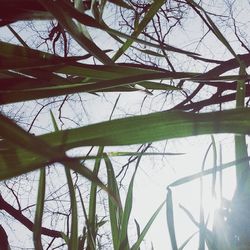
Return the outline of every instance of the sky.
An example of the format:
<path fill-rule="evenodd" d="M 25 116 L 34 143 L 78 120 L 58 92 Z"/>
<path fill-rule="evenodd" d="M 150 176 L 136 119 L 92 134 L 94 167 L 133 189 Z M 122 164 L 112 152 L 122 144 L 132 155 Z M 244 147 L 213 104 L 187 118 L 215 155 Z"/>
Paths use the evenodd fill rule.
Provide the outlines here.
<path fill-rule="evenodd" d="M 158 207 L 166 198 L 167 190 L 167 186 L 173 182 L 181 178 L 201 171 L 204 156 L 211 142 L 211 136 L 199 136 L 153 143 L 153 152 L 184 153 L 180 156 L 145 156 L 142 160 L 136 176 L 132 216 L 143 226 Z M 110 113 L 119 94 L 111 95 L 104 95 L 96 96 L 88 94 L 81 95 L 83 102 L 78 107 L 73 99 L 67 104 L 63 106 L 62 113 L 71 119 L 63 119 L 64 124 L 61 128 L 71 128 L 77 126 L 77 124 L 84 125 L 98 122 L 109 119 Z M 199 186 L 199 180 L 190 183 L 181 185 L 172 189 L 175 209 L 175 218 L 177 239 L 179 246 L 191 235 L 198 230 L 179 206 L 181 204 L 191 212 L 198 221 L 199 215 L 200 195 Z M 210 35 L 206 36 L 203 44 L 197 44 L 201 34 L 197 31 L 204 29 L 197 21 L 196 17 L 192 17 L 186 25 L 187 28 L 176 32 L 173 36 L 169 36 L 168 40 L 170 44 L 174 44 L 178 47 L 190 50 L 197 46 L 197 51 L 202 51 L 205 57 L 220 58 L 230 57 L 224 48 L 220 46 L 214 48 L 213 44 L 214 38 Z M 143 114 L 157 110 L 169 108 L 165 103 L 164 96 L 157 93 L 153 96 L 147 96 L 145 101 L 145 93 L 139 92 L 137 93 L 122 94 L 119 100 L 118 105 L 113 115 L 113 119 L 126 116 Z M 151 241 L 155 250 L 171 249 L 166 220 L 166 208 L 164 207 L 154 223 L 142 245 L 142 249 L 151 249 Z M 223 155 L 223 163 L 234 160 L 234 154 L 233 135 L 224 134 L 222 135 L 214 135 L 218 153 L 221 144 Z M 46 133 L 53 130 L 50 120 L 48 107 L 43 110 L 38 117 L 31 131 L 36 134 Z M 217 206 L 214 198 L 211 193 L 211 185 L 212 181 L 209 177 L 204 179 L 204 207 L 207 214 L 209 213 L 212 221 L 213 208 Z M 223 170 L 223 196 L 228 199 L 231 199 L 235 186 L 234 169 Z M 42 106 L 42 101 L 40 101 L 20 107 L 22 119 L 20 122 L 26 126 L 25 122 L 32 118 Z M 203 64 L 190 65 L 189 61 L 183 61 L 179 68 L 185 70 L 200 71 L 204 70 Z M 236 15 L 244 15 L 244 12 L 250 7 L 245 0 L 246 7 L 240 6 L 243 1 L 240 1 L 235 10 Z M 205 166 L 206 169 L 213 167 L 213 152 L 210 150 Z M 106 47 L 114 47 L 115 45 L 105 38 L 101 36 L 99 43 Z M 185 249 L 197 249 L 197 234 L 190 242 Z M 0 29 L 1 38 L 8 40 L 12 37 L 5 30 Z M 126 160 L 114 158 L 114 163 L 118 170 Z M 58 117 L 58 106 L 56 103 L 52 109 L 56 117 Z M 19 238 L 23 229 L 17 225 L 15 230 L 19 231 L 18 236 Z M 30 36 L 24 28 L 21 32 L 29 38 Z M 128 173 L 131 175 L 134 166 L 132 163 Z M 17 114 L 17 109 L 10 107 L 8 109 Z M 230 32 L 231 27 L 225 27 L 225 31 Z M 131 220 L 131 227 L 135 228 L 133 220 Z M 131 230 L 132 238 L 134 237 L 135 231 Z M 177 56 L 173 55 L 173 60 L 178 60 Z M 217 184 L 217 192 L 219 195 L 219 184 Z M 229 39 L 234 43 L 233 37 Z M 128 149 L 134 150 L 135 146 Z M 93 34 L 97 37 L 101 34 Z M 10 227 L 8 230 L 11 236 Z M 213 9 L 213 4 L 209 6 Z M 111 148 L 106 150 L 116 150 Z M 221 6 L 221 3 L 215 6 Z M 79 48 L 76 45 L 75 50 Z"/>

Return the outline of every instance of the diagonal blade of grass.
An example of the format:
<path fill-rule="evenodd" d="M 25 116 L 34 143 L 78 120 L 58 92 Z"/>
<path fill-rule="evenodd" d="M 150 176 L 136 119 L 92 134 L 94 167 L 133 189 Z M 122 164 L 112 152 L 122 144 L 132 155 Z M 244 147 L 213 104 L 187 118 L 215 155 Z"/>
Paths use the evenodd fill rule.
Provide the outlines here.
<path fill-rule="evenodd" d="M 73 21 L 71 16 L 67 13 L 70 11 L 70 6 L 66 1 L 62 0 L 60 1 L 60 5 L 59 5 L 55 2 L 47 0 L 39 0 L 42 5 L 51 12 L 60 23 L 72 36 L 82 47 L 92 55 L 94 56 L 104 64 L 113 64 L 113 62 L 96 44 L 87 38 L 84 34 L 80 33 L 77 27 Z"/>
<path fill-rule="evenodd" d="M 194 233 L 190 236 L 187 238 L 188 239 L 184 241 L 182 245 L 177 249 L 179 250 L 183 250 L 186 246 L 197 233 L 196 231 L 195 233 Z"/>
<path fill-rule="evenodd" d="M 16 168 L 9 164 L 4 157 L 7 149 L 0 151 L 0 160 L 2 164 L 0 168 L 1 173 L 0 178 L 3 179 L 10 177 L 40 168 L 52 163 L 59 162 L 68 165 L 72 169 L 78 172 L 91 181 L 93 181 L 99 186 L 107 192 L 116 203 L 114 196 L 106 187 L 95 174 L 83 165 L 79 166 L 79 160 L 77 159 L 67 157 L 63 151 L 61 147 L 57 150 L 42 140 L 38 137 L 31 135 L 18 126 L 12 121 L 6 117 L 0 114 L 0 125 L 1 137 L 7 141 L 11 146 L 12 152 L 13 152 L 10 156 L 16 155 L 23 156 L 23 153 L 27 154 L 25 158 L 20 158 L 19 161 L 21 164 Z"/>
<path fill-rule="evenodd" d="M 107 146 L 120 145 L 137 144 L 150 142 L 160 140 L 212 133 L 249 133 L 250 117 L 249 119 L 250 109 L 245 108 L 243 109 L 236 109 L 219 112 L 204 113 L 198 114 L 182 112 L 183 111 L 158 112 L 146 115 L 137 116 L 114 120 L 91 125 L 84 127 L 61 131 L 56 132 L 43 135 L 37 137 L 30 135 L 1 114 L 0 126 L 2 137 L 11 142 L 32 152 L 38 152 L 39 156 L 41 154 L 39 146 L 34 149 L 34 145 L 39 140 L 41 146 L 53 147 L 54 152 L 49 154 L 55 156 L 55 148 L 60 146 L 61 150 L 66 150 L 80 146 L 109 145 Z M 45 153 L 47 157 L 47 148 Z"/>
<path fill-rule="evenodd" d="M 41 136 L 42 139 L 54 146 L 62 145 L 63 143 L 65 149 L 81 146 L 108 145 L 106 146 L 121 145 L 138 144 L 167 139 L 184 137 L 188 136 L 215 133 L 249 133 L 250 115 L 250 109 L 247 108 L 243 109 L 236 109 L 219 112 L 203 113 L 199 114 L 183 112 L 182 111 L 158 112 L 146 115 L 137 116 L 114 120 L 91 125 L 84 127 L 47 134 Z"/>
<path fill-rule="evenodd" d="M 25 166 L 26 159 L 34 168 L 36 162 L 40 167 L 43 162 L 45 165 L 53 159 L 58 162 L 60 159 L 64 160 L 73 161 L 73 159 L 64 158 L 66 157 L 59 152 L 80 146 L 108 145 L 106 146 L 137 144 L 167 139 L 176 138 L 195 135 L 217 133 L 249 133 L 250 115 L 250 109 L 246 108 L 242 109 L 236 109 L 219 112 L 215 112 L 199 114 L 189 113 L 179 111 L 163 112 L 159 112 L 146 115 L 132 117 L 114 120 L 91 125 L 85 127 L 51 133 L 35 137 L 30 135 L 1 114 L 0 125 L 1 136 L 8 142 L 15 146 L 16 154 L 21 156 L 24 151 L 26 156 L 22 165 Z M 86 177 L 95 179 L 92 172 L 83 167 L 81 168 L 77 167 L 78 171 L 85 171 Z M 7 176 L 14 171 L 20 171 L 15 169 L 8 171 L 8 165 L 6 170 L 3 166 L 1 169 Z M 60 157 L 55 159 L 57 150 Z"/>
<path fill-rule="evenodd" d="M 160 45 L 147 41 L 131 35 L 128 35 L 117 30 L 111 29 L 105 24 L 103 29 L 109 33 L 115 40 L 122 44 L 126 43 L 124 42 L 117 36 L 131 40 L 140 44 L 142 44 L 148 46 L 152 48 L 160 49 L 164 49 L 165 51 L 169 51 L 186 55 L 187 56 L 193 57 L 194 56 L 199 56 L 199 54 L 192 52 L 186 50 L 180 49 L 171 45 L 166 44 Z M 148 54 L 152 53 L 148 50 L 142 50 L 141 52 Z M 140 51 L 141 50 L 134 46 L 129 46 L 135 49 Z"/>
<path fill-rule="evenodd" d="M 8 28 L 16 38 L 24 47 L 28 47 L 27 43 L 23 40 L 19 34 L 9 25 L 7 25 Z"/>
<path fill-rule="evenodd" d="M 131 84 L 140 83 L 141 81 L 153 79 L 172 79 L 176 77 L 178 78 L 186 77 L 186 74 L 178 73 L 173 73 L 167 72 L 169 73 L 156 73 L 141 75 L 124 77 L 116 79 L 100 81 L 88 84 L 81 83 L 79 84 L 75 84 L 56 86 L 47 87 L 38 89 L 30 89 L 22 91 L 6 91 L 0 92 L 0 104 L 5 104 L 10 103 L 37 99 L 50 97 L 82 92 L 96 92 L 105 90 L 109 90 L 118 87 L 125 86 Z M 149 85 L 153 86 L 152 83 Z"/>
<path fill-rule="evenodd" d="M 213 174 L 214 170 L 214 168 L 210 168 L 210 169 L 205 170 L 202 172 L 197 173 L 189 176 L 187 176 L 175 181 L 169 185 L 169 187 L 173 187 L 185 184 L 186 183 L 193 181 L 207 175 Z M 250 157 L 246 157 L 248 158 L 239 159 L 241 160 L 234 161 L 227 163 L 221 165 L 216 167 L 217 171 L 219 171 L 223 170 L 227 168 L 233 167 L 238 163 L 246 161 L 250 162 Z"/>
<path fill-rule="evenodd" d="M 87 59 L 93 55 L 88 54 L 81 56 L 74 56 L 65 58 L 63 57 L 57 56 L 53 54 L 44 52 L 26 47 L 27 46 L 23 46 L 7 43 L 0 40 L 0 57 L 2 62 L 5 62 L 0 64 L 0 70 L 9 69 L 14 69 L 18 68 L 21 69 L 27 67 L 31 68 L 35 68 L 45 66 L 51 66 L 55 67 L 55 65 L 62 65 L 75 62 L 81 60 Z M 104 53 L 111 51 L 112 50 L 103 50 Z"/>
<path fill-rule="evenodd" d="M 164 2 L 163 0 L 157 0 L 152 3 L 149 9 L 142 20 L 138 25 L 137 29 L 133 32 L 131 36 L 133 37 L 137 37 L 143 31 L 147 25 L 152 19 Z M 128 48 L 132 45 L 133 41 L 132 39 L 128 39 L 117 52 L 113 57 L 113 61 L 116 61 Z"/>
<path fill-rule="evenodd" d="M 70 5 L 64 2 L 59 3 L 61 6 L 67 13 L 71 18 L 74 18 L 81 23 L 87 26 L 89 26 L 100 29 L 108 33 L 116 40 L 120 42 L 122 41 L 116 36 L 117 36 L 125 38 L 129 40 L 135 41 L 142 44 L 150 46 L 155 48 L 162 49 L 162 48 L 168 51 L 172 51 L 178 53 L 184 54 L 188 56 L 194 55 L 193 56 L 197 55 L 199 54 L 187 51 L 168 45 L 165 44 L 162 46 L 152 43 L 149 42 L 142 39 L 139 39 L 136 34 L 128 35 L 117 30 L 111 28 L 107 25 L 106 25 L 102 19 L 100 23 L 96 20 L 89 16 L 82 13 L 78 11 Z M 99 5 L 104 6 L 106 1 L 102 1 Z M 101 14 L 99 11 L 99 19 Z"/>
<path fill-rule="evenodd" d="M 198 4 L 192 0 L 187 0 L 187 1 L 192 7 L 200 16 L 207 25 L 208 27 L 221 42 L 231 53 L 237 60 L 239 58 L 233 49 L 230 44 L 224 36 L 219 29 L 212 20 L 204 9 Z M 197 9 L 201 10 L 204 14 L 206 18 L 206 20 L 204 19 L 198 11 Z"/>
<path fill-rule="evenodd" d="M 140 235 L 135 243 L 131 248 L 131 250 L 139 250 L 139 248 L 141 244 L 145 237 L 145 236 L 158 215 L 162 208 L 165 204 L 165 200 L 157 209 L 151 217 L 142 231 Z"/>
<path fill-rule="evenodd" d="M 30 134 L 25 131 L 20 127 L 15 124 L 15 122 L 0 113 L 0 133 L 1 137 L 7 141 L 7 142 L 25 149 L 30 151 L 36 154 L 44 156 L 49 158 L 54 156 L 54 157 L 59 153 L 57 152 L 51 152 L 51 150 L 47 144 L 45 142 Z"/>

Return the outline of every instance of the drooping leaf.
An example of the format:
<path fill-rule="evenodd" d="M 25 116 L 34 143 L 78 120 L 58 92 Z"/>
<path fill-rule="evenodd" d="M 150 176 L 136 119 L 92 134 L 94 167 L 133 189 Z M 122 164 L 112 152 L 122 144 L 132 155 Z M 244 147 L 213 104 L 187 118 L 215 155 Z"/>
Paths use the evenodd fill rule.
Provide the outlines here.
<path fill-rule="evenodd" d="M 94 56 L 104 64 L 113 64 L 113 62 L 99 47 L 82 33 L 80 33 L 78 28 L 74 22 L 73 23 L 72 17 L 70 14 L 71 8 L 70 4 L 63 0 L 60 0 L 60 5 L 59 5 L 54 1 L 43 0 L 39 0 L 42 5 L 51 12 L 60 23 L 72 36 L 84 49 Z"/>

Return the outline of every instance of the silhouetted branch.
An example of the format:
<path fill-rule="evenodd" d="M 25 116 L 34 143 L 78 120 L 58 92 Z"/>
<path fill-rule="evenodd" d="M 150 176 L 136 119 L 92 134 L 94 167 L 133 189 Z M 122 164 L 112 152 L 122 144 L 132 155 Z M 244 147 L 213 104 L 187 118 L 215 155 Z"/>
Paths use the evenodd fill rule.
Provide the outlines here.
<path fill-rule="evenodd" d="M 5 211 L 10 215 L 12 216 L 26 227 L 31 231 L 33 231 L 34 225 L 34 223 L 24 216 L 21 211 L 16 209 L 11 205 L 3 199 L 2 195 L 0 195 L 0 210 L 4 210 Z M 61 232 L 56 230 L 52 230 L 47 228 L 42 227 L 41 230 L 41 234 L 52 237 L 57 238 L 62 238 Z"/>

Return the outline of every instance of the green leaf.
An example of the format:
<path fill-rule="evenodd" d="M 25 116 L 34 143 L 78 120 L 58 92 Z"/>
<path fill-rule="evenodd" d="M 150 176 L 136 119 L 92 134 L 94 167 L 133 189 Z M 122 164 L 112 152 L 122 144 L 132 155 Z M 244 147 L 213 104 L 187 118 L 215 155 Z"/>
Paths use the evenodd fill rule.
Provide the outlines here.
<path fill-rule="evenodd" d="M 71 175 L 70 170 L 66 165 L 65 167 L 65 171 L 68 185 L 70 197 L 71 211 L 72 215 L 70 216 L 72 217 L 71 222 L 71 234 L 68 246 L 69 246 L 69 249 L 78 249 L 78 219 L 77 206 L 77 202 L 75 193 L 75 189 L 73 183 L 73 181 Z"/>
<path fill-rule="evenodd" d="M 133 9 L 131 6 L 124 1 L 122 0 L 107 0 L 110 2 L 118 6 L 129 9 Z"/>
<path fill-rule="evenodd" d="M 74 184 L 73 186 L 73 181 L 71 175 L 70 170 L 66 164 L 64 167 L 70 196 L 71 211 L 72 215 L 71 214 L 72 219 L 71 220 L 71 234 L 68 245 L 69 249 L 78 249 L 78 222 L 77 203 L 76 198 Z M 55 131 L 59 131 L 59 129 L 54 116 L 51 110 L 50 109 L 50 113 L 54 128 Z"/>
<path fill-rule="evenodd" d="M 206 235 L 205 233 L 206 229 L 204 216 L 203 199 L 204 201 L 203 184 L 203 174 L 200 178 L 200 216 L 200 220 L 199 241 L 199 250 L 205 250 L 205 243 Z M 206 160 L 210 149 L 213 144 L 213 141 L 212 142 L 208 147 L 204 156 L 201 169 L 201 173 L 203 173 L 204 172 Z M 216 173 L 216 169 L 215 167 L 215 171 Z M 213 137 L 211 138 L 213 139 Z"/>
<path fill-rule="evenodd" d="M 121 66 L 117 65 L 113 66 L 103 66 L 99 65 L 95 66 L 91 65 L 76 63 L 65 63 L 60 65 L 56 63 L 42 68 L 42 70 L 31 68 L 28 73 L 36 78 L 21 76 L 17 73 L 7 77 L 0 79 L 0 104 L 4 104 L 16 102 L 25 101 L 56 96 L 82 92 L 115 91 L 133 91 L 138 90 L 136 83 L 145 88 L 154 90 L 178 90 L 179 88 L 165 84 L 150 81 L 148 80 L 161 79 L 169 79 L 187 77 L 194 75 L 195 74 L 175 73 L 158 69 L 146 69 L 129 66 Z M 78 76 L 78 78 L 68 79 L 58 76 L 53 73 L 61 73 L 73 77 Z M 44 79 L 44 75 L 47 75 L 48 79 Z M 8 81 L 8 85 L 4 84 Z"/>
<path fill-rule="evenodd" d="M 192 0 L 187 0 L 188 3 L 191 4 L 191 5 L 194 9 L 195 7 L 201 10 L 204 14 L 207 20 L 207 22 L 205 22 L 208 26 L 208 27 L 214 34 L 231 53 L 237 60 L 238 57 L 234 51 L 230 44 L 226 39 L 219 29 L 212 20 L 207 13 L 202 7 Z"/>
<path fill-rule="evenodd" d="M 140 226 L 136 219 L 134 219 L 134 220 L 136 227 L 137 237 L 137 241 L 139 238 L 141 233 Z M 140 250 L 140 247 L 138 247 L 138 250 Z"/>
<path fill-rule="evenodd" d="M 2 145 L 2 149 L 0 153 L 0 180 L 8 178 L 40 168 L 45 166 L 50 163 L 58 162 L 62 162 L 64 164 L 68 164 L 69 167 L 81 174 L 88 179 L 94 182 L 106 191 L 112 196 L 103 183 L 98 179 L 96 175 L 92 173 L 89 169 L 81 165 L 80 167 L 78 159 L 68 158 L 62 150 L 62 148 L 58 149 L 52 148 L 40 138 L 32 135 L 28 133 L 18 126 L 11 120 L 4 115 L 0 114 L 0 131 Z M 17 166 L 19 167 L 13 167 L 13 165 Z"/>
<path fill-rule="evenodd" d="M 123 211 L 121 205 L 121 201 L 118 187 L 112 164 L 110 160 L 107 155 L 105 155 L 104 160 L 106 165 L 108 178 L 108 187 L 115 196 L 118 201 L 120 205 L 120 206 L 113 202 L 113 200 L 109 198 L 109 212 L 111 228 L 112 237 L 114 250 L 119 250 L 119 243 L 120 245 L 119 238 L 120 230 L 122 217 L 123 215 Z"/>
<path fill-rule="evenodd" d="M 34 224 L 33 238 L 35 249 L 40 250 L 44 249 L 43 248 L 41 238 L 42 218 L 43 217 L 44 205 L 45 192 L 46 184 L 46 175 L 45 168 L 41 168 L 40 170 L 39 187 L 38 185 L 37 199 Z"/>
<path fill-rule="evenodd" d="M 177 249 L 179 250 L 183 250 L 190 241 L 197 233 L 196 231 L 195 233 L 194 233 L 190 236 L 187 238 L 188 239 L 184 241 L 182 245 Z"/>
<path fill-rule="evenodd" d="M 103 63 L 106 64 L 113 64 L 113 62 L 95 43 L 90 40 L 82 33 L 80 33 L 78 28 L 74 22 L 71 14 L 71 8 L 70 4 L 63 0 L 60 0 L 60 4 L 59 4 L 55 1 L 43 0 L 39 0 L 40 3 L 47 9 L 51 12 L 60 23 L 84 49 L 94 56 Z"/>
<path fill-rule="evenodd" d="M 67 245 L 69 244 L 69 238 L 65 233 L 61 232 L 62 237 Z"/>
<path fill-rule="evenodd" d="M 82 208 L 85 221 L 86 226 L 83 226 L 82 234 L 78 239 L 78 248 L 79 250 L 84 248 L 84 245 L 88 236 L 90 236 L 89 239 L 92 242 L 87 243 L 87 247 L 90 246 L 90 249 L 94 249 L 95 244 L 94 239 L 90 233 L 91 229 L 90 228 L 91 225 L 89 223 L 88 217 L 84 203 L 83 199 L 79 186 L 76 186 L 76 187 L 78 191 L 79 196 Z M 87 235 L 86 232 L 86 227 L 87 229 Z"/>
<path fill-rule="evenodd" d="M 13 146 L 17 146 L 21 148 L 25 149 L 35 154 L 50 158 L 51 157 L 55 157 L 60 152 L 51 152 L 49 145 L 42 140 L 26 132 L 13 121 L 0 113 L 0 134 L 2 138 L 6 140 L 8 144 L 12 144 Z"/>
<path fill-rule="evenodd" d="M 131 34 L 132 37 L 136 37 L 144 30 L 148 23 L 149 23 L 160 8 L 164 2 L 164 0 L 158 0 L 153 2 L 142 20 L 138 25 L 137 29 Z M 114 62 L 115 61 L 132 45 L 133 41 L 132 39 L 128 39 L 112 58 Z"/>
<path fill-rule="evenodd" d="M 86 26 L 78 21 L 76 20 L 77 25 L 80 33 L 82 33 L 89 39 L 93 41 L 88 31 Z M 83 1 L 81 0 L 75 0 L 74 3 L 75 10 L 76 8 L 79 12 L 83 12 L 84 14 L 84 8 Z"/>
<path fill-rule="evenodd" d="M 238 195 L 249 195 L 250 179 L 249 162 L 245 161 L 247 162 L 242 162 L 237 164 L 236 169 L 236 175 L 237 185 L 235 193 L 234 198 L 239 198 Z M 248 148 L 245 135 L 235 135 L 235 156 L 236 160 L 238 160 L 245 157 L 248 157 Z M 245 104 L 244 102 L 245 100 L 246 88 L 244 79 L 237 81 L 236 103 L 236 108 L 244 108 Z M 245 63 L 241 63 L 239 71 L 239 75 L 246 75 L 246 68 L 244 64 Z"/>
<path fill-rule="evenodd" d="M 172 192 L 170 188 L 168 187 L 166 203 L 166 207 L 167 221 L 168 229 L 170 237 L 172 248 L 173 250 L 177 250 L 178 249 L 177 246 L 175 231 L 174 216 L 173 204 L 172 199 Z"/>
<path fill-rule="evenodd" d="M 151 217 L 142 231 L 138 239 L 132 247 L 131 250 L 138 250 L 147 233 L 154 221 L 164 205 L 165 205 L 165 200 L 157 209 Z"/>
<path fill-rule="evenodd" d="M 80 146 L 96 146 L 104 145 L 108 146 L 138 144 L 167 139 L 185 137 L 195 135 L 218 133 L 249 133 L 250 115 L 250 109 L 247 108 L 243 109 L 236 109 L 217 112 L 203 113 L 198 114 L 179 111 L 159 112 L 150 114 L 125 118 L 94 124 L 84 127 L 47 134 L 38 137 L 53 146 L 58 146 L 63 144 L 64 149 L 68 149 Z"/>
<path fill-rule="evenodd" d="M 124 210 L 122 216 L 120 233 L 119 237 L 120 247 L 119 245 L 119 250 L 122 250 L 129 249 L 129 243 L 127 234 L 129 221 L 130 216 L 132 208 L 133 200 L 133 189 L 135 176 L 143 153 L 142 152 L 138 158 L 133 175 L 129 184 L 129 186 L 126 198 Z"/>
<path fill-rule="evenodd" d="M 91 187 L 89 200 L 89 204 L 88 221 L 89 229 L 87 239 L 87 245 L 90 246 L 90 249 L 95 249 L 95 243 L 97 230 L 96 219 L 96 203 L 97 185 L 93 182 L 92 181 Z M 101 158 L 101 157 L 103 153 L 104 147 L 99 147 L 96 160 L 94 166 L 93 174 L 94 173 L 97 177 L 100 168 Z"/>
<path fill-rule="evenodd" d="M 198 173 L 184 177 L 175 181 L 168 186 L 171 187 L 182 185 L 184 184 L 200 178 L 207 175 L 215 173 L 214 172 L 214 168 L 209 168 L 211 169 L 208 169 Z M 234 167 L 238 162 L 238 164 L 245 161 L 250 161 L 250 157 L 245 157 L 247 158 L 238 159 L 240 160 L 230 162 L 216 167 L 217 172 L 218 171 L 222 171 L 224 169 L 231 167 Z"/>
<path fill-rule="evenodd" d="M 211 189 L 212 193 L 212 194 L 214 198 L 216 197 L 216 193 L 215 189 L 216 185 L 217 169 L 216 171 L 217 165 L 217 152 L 216 143 L 213 135 L 211 135 L 212 140 L 213 154 L 213 169 L 214 169 L 212 177 L 212 188 L 211 186 L 212 190 Z"/>
<path fill-rule="evenodd" d="M 80 146 L 104 146 L 125 145 L 138 144 L 167 139 L 185 137 L 195 135 L 218 133 L 249 133 L 250 117 L 250 108 L 228 110 L 221 112 L 216 112 L 196 114 L 179 111 L 159 112 L 146 115 L 131 117 L 109 121 L 78 128 L 62 131 L 55 132 L 39 136 L 30 135 L 4 116 L 0 115 L 0 132 L 3 139 L 2 143 L 5 151 L 0 152 L 1 170 L 0 178 L 5 178 L 30 171 L 55 161 L 69 161 L 74 163 L 72 166 L 75 170 L 81 172 L 81 174 L 105 188 L 105 187 L 93 173 L 84 166 L 79 167 L 76 159 L 68 159 L 63 152 L 67 150 Z M 10 160 L 12 156 L 19 159 L 18 167 L 14 168 L 8 165 L 4 159 L 9 158 Z M 12 144 L 12 148 L 8 145 Z"/>

